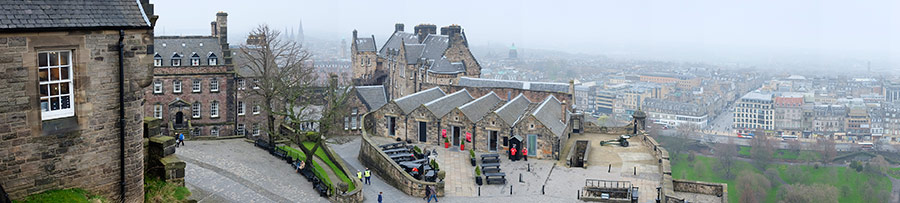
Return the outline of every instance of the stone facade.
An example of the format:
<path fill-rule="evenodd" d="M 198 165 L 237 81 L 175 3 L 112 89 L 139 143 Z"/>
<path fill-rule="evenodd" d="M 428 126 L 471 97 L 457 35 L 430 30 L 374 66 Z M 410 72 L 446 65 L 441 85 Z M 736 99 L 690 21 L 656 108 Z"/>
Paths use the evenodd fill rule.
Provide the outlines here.
<path fill-rule="evenodd" d="M 444 130 L 446 130 L 448 138 L 452 146 L 459 146 L 463 141 L 467 146 L 464 147 L 468 149 L 472 147 L 472 143 L 465 141 L 466 133 L 472 134 L 473 140 L 477 142 L 476 137 L 480 135 L 475 131 L 475 127 L 474 122 L 468 119 L 462 111 L 458 108 L 455 108 L 441 118 L 438 123 L 440 124 L 438 132 L 438 137 L 444 137 L 440 133 Z M 443 144 L 443 138 L 440 139 L 440 144 Z M 458 132 L 458 137 L 456 137 L 456 132 Z"/>
<path fill-rule="evenodd" d="M 514 135 L 518 135 L 523 138 L 521 147 L 527 147 L 528 145 L 529 136 L 536 136 L 536 150 L 529 150 L 528 156 L 543 159 L 556 159 L 556 155 L 558 154 L 558 146 L 560 142 L 559 138 L 553 134 L 549 128 L 543 124 L 532 115 L 528 114 L 512 128 Z M 520 153 L 522 148 L 517 147 Z"/>
<path fill-rule="evenodd" d="M 0 84 L 0 94 L 4 94 L 7 101 L 0 103 L 1 124 L 0 130 L 0 182 L 13 199 L 20 199 L 28 195 L 54 189 L 81 188 L 103 196 L 111 201 L 140 202 L 143 197 L 143 153 L 142 140 L 144 112 L 141 105 L 144 101 L 143 88 L 151 83 L 152 56 L 148 49 L 153 43 L 153 27 L 125 29 L 123 45 L 125 73 L 124 90 L 125 126 L 118 126 L 119 94 L 119 49 L 117 45 L 119 38 L 119 30 L 90 30 L 13 32 L 0 34 Z M 42 119 L 41 92 L 39 88 L 39 52 L 68 50 L 71 54 L 73 93 L 73 115 L 47 120 Z M 124 153 L 125 180 L 120 179 L 120 153 Z M 121 200 L 120 185 L 123 180 L 125 185 L 125 199 Z M 124 139 L 125 152 L 120 151 L 120 139 Z M 119 135 L 120 127 L 124 127 L 125 135 Z"/>
<path fill-rule="evenodd" d="M 362 164 L 369 168 L 387 183 L 411 196 L 424 197 L 426 185 L 434 187 L 438 196 L 444 196 L 444 182 L 428 182 L 415 179 L 405 171 L 385 154 L 378 149 L 368 137 L 367 133 L 363 132 L 360 150 L 359 159 Z M 366 118 L 366 122 L 377 119 L 371 118 Z"/>
<path fill-rule="evenodd" d="M 502 99 L 507 101 L 515 97 L 520 94 L 522 94 L 531 101 L 541 101 L 550 96 L 554 96 L 563 103 L 565 109 L 571 109 L 570 101 L 573 101 L 573 94 L 565 92 L 540 91 L 536 90 L 526 90 L 514 88 L 490 87 L 472 87 L 453 85 L 439 85 L 438 87 L 447 92 L 455 92 L 464 89 L 468 91 L 473 97 L 480 97 L 492 92 L 493 92 Z M 433 86 L 428 86 L 425 88 L 429 88 Z"/>
<path fill-rule="evenodd" d="M 414 143 L 422 142 L 420 132 L 421 123 L 424 123 L 426 127 L 425 134 L 425 142 L 430 144 L 439 145 L 443 145 L 443 140 L 438 132 L 440 128 L 440 119 L 428 110 L 424 105 L 419 105 L 421 106 L 415 109 L 408 114 L 402 117 L 404 119 L 406 130 L 404 135 L 397 135 L 406 140 L 410 140 Z M 450 133 L 448 130 L 448 138 Z"/>
<path fill-rule="evenodd" d="M 478 136 L 474 136 L 474 146 L 476 150 L 482 152 L 492 152 L 499 151 L 503 152 L 508 151 L 508 145 L 502 141 L 507 140 L 512 136 L 512 129 L 504 122 L 501 119 L 495 112 L 490 112 L 482 119 L 475 123 L 475 134 Z M 491 150 L 490 143 L 490 139 L 491 133 L 496 133 L 497 138 L 496 149 Z"/>

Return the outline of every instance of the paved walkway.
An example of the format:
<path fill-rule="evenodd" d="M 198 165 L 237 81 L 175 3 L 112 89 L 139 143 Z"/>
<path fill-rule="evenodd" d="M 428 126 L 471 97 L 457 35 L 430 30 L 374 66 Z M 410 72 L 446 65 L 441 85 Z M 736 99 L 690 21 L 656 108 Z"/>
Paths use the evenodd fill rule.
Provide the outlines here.
<path fill-rule="evenodd" d="M 293 170 L 289 164 L 246 142 L 242 139 L 233 139 L 231 140 L 203 141 L 186 141 L 185 146 L 177 148 L 176 155 L 186 162 L 185 175 L 186 186 L 191 190 L 192 195 L 188 198 L 200 202 L 328 202 L 325 198 L 319 197 L 308 181 Z"/>

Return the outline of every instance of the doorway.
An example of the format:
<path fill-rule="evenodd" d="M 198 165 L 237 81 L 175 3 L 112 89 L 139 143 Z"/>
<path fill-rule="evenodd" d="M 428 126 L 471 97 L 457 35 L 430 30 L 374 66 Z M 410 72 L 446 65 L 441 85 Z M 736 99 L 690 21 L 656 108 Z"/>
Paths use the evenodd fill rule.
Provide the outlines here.
<path fill-rule="evenodd" d="M 179 111 L 175 115 L 175 125 L 178 126 L 184 125 L 184 122 L 183 113 Z"/>
<path fill-rule="evenodd" d="M 453 142 L 454 146 L 459 146 L 460 144 L 460 128 L 455 126 L 453 127 L 452 128 L 453 133 L 452 131 Z"/>
<path fill-rule="evenodd" d="M 388 117 L 388 127 L 389 135 L 391 136 L 395 136 L 396 134 L 396 122 L 395 117 Z"/>
<path fill-rule="evenodd" d="M 422 142 L 426 142 L 427 138 L 426 136 L 427 128 L 427 123 L 425 122 L 419 122 L 419 141 Z"/>
<path fill-rule="evenodd" d="M 497 151 L 498 136 L 498 132 L 496 131 L 489 131 L 489 150 L 492 151 Z"/>
<path fill-rule="evenodd" d="M 529 152 L 532 152 L 527 156 L 534 156 L 536 153 L 536 143 L 537 135 L 533 134 L 529 135 L 528 136 L 527 144 L 527 148 Z"/>

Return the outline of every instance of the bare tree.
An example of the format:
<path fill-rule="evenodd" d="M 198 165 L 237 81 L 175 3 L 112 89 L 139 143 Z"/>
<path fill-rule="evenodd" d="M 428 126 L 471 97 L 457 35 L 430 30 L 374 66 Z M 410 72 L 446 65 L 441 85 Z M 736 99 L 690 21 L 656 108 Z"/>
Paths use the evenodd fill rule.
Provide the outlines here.
<path fill-rule="evenodd" d="M 285 118 L 289 114 L 294 114 L 288 104 L 297 100 L 296 95 L 308 92 L 313 80 L 313 68 L 307 64 L 311 54 L 305 50 L 300 43 L 280 38 L 281 33 L 262 23 L 248 34 L 252 40 L 248 40 L 249 44 L 241 45 L 239 67 L 244 68 L 249 75 L 241 76 L 254 79 L 249 83 L 255 88 L 249 88 L 250 93 L 261 100 L 263 110 L 267 111 L 266 125 L 270 143 L 274 144 L 275 137 L 280 137 L 279 132 L 275 130 L 282 122 L 275 117 Z"/>
<path fill-rule="evenodd" d="M 735 175 L 733 171 L 736 160 L 735 158 L 738 154 L 738 148 L 730 138 L 727 143 L 721 143 L 715 144 L 714 149 L 714 156 L 718 161 L 717 167 L 717 171 L 720 171 L 723 178 L 731 180 Z"/>
<path fill-rule="evenodd" d="M 750 146 L 751 144 L 750 155 L 753 160 L 754 160 L 754 164 L 760 169 L 764 169 L 771 161 L 775 152 L 775 144 L 773 139 L 766 135 L 753 136 L 755 137 L 751 141 Z"/>
<path fill-rule="evenodd" d="M 738 189 L 741 193 L 740 198 L 740 202 L 745 203 L 752 203 L 763 202 L 767 196 L 768 190 L 772 187 L 770 181 L 764 176 L 758 173 L 747 170 L 748 171 L 742 171 L 736 180 Z"/>
<path fill-rule="evenodd" d="M 295 108 L 290 114 L 286 114 L 290 119 L 290 124 L 293 126 L 304 123 L 314 122 L 318 124 L 318 133 L 312 133 L 308 132 L 304 134 L 306 141 L 315 143 L 311 149 L 307 149 L 299 139 L 297 143 L 300 149 L 306 156 L 308 164 L 317 150 L 325 145 L 325 138 L 338 134 L 343 118 L 347 115 L 346 100 L 349 95 L 347 90 L 348 86 L 343 86 L 339 84 L 337 75 L 331 73 L 329 81 L 325 89 L 324 98 L 324 104 L 319 112 L 321 116 L 311 119 L 304 119 L 302 114 L 308 106 L 300 106 Z M 298 102 L 290 102 L 291 105 Z"/>
<path fill-rule="evenodd" d="M 829 185 L 817 183 L 811 185 L 797 184 L 796 183 L 782 188 L 784 189 L 779 190 L 781 203 L 807 203 L 811 202 L 822 203 L 837 203 L 839 198 L 840 192 L 836 187 Z"/>
<path fill-rule="evenodd" d="M 799 154 L 802 149 L 802 145 L 799 139 L 794 139 L 789 141 L 788 142 L 788 146 L 790 150 L 794 152 Z"/>
<path fill-rule="evenodd" d="M 822 162 L 824 163 L 828 163 L 829 162 L 836 157 L 837 153 L 835 141 L 830 138 L 820 138 L 816 140 L 816 150 L 820 152 L 821 157 L 820 157 Z"/>

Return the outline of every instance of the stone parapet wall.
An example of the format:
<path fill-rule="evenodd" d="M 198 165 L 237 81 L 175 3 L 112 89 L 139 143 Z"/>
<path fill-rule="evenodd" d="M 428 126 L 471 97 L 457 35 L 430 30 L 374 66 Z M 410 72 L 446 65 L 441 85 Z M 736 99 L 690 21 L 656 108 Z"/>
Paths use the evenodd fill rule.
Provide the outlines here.
<path fill-rule="evenodd" d="M 444 195 L 444 182 L 428 182 L 415 179 L 405 171 L 378 148 L 369 137 L 367 130 L 362 133 L 362 139 L 360 147 L 360 153 L 358 157 L 361 163 L 378 175 L 386 182 L 391 185 L 409 195 L 419 197 L 424 197 L 425 193 L 425 187 L 428 186 L 434 187 L 439 197 Z M 372 118 L 365 118 L 364 122 L 372 121 Z M 364 117 L 370 117 L 369 113 Z"/>
<path fill-rule="evenodd" d="M 679 180 L 673 180 L 674 191 L 679 192 L 684 192 L 701 194 L 710 195 L 714 195 L 722 198 L 722 202 L 727 202 L 727 184 L 721 183 L 713 183 L 697 181 Z"/>
<path fill-rule="evenodd" d="M 360 180 L 356 178 L 350 177 L 350 179 L 353 183 L 356 186 L 354 190 L 341 194 L 335 194 L 328 199 L 332 202 L 345 203 L 354 203 L 363 202 L 364 198 L 363 191 L 363 184 Z M 324 150 L 327 156 L 332 160 L 335 165 L 347 175 L 355 174 L 350 171 L 347 166 L 349 166 L 343 158 L 336 154 L 327 146 L 324 146 L 319 148 Z"/>

